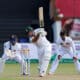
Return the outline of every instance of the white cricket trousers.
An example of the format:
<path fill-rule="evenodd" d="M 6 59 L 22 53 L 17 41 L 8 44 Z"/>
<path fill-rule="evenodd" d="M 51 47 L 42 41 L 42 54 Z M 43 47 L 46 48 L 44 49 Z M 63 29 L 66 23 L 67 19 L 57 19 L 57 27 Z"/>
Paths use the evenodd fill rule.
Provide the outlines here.
<path fill-rule="evenodd" d="M 57 54 L 56 58 L 52 63 L 49 73 L 52 74 L 55 72 L 59 64 L 60 59 L 59 61 L 58 56 Z M 62 56 L 61 57 L 66 54 L 69 54 L 72 58 L 77 56 L 74 54 L 73 55 L 73 51 L 69 51 L 68 49 L 68 51 L 62 50 L 58 52 L 61 54 L 58 54 Z M 80 64 L 78 60 L 75 61 L 74 59 L 74 63 L 77 70 L 80 70 Z"/>
<path fill-rule="evenodd" d="M 41 74 L 45 75 L 49 64 L 49 62 L 51 58 L 51 46 L 48 46 L 44 47 L 38 48 L 38 52 L 39 64 L 40 75 L 43 75 Z"/>
<path fill-rule="evenodd" d="M 26 68 L 27 66 L 26 65 L 26 61 L 24 61 L 24 60 L 21 56 L 20 54 L 16 54 L 15 57 L 11 58 L 9 57 L 5 54 L 3 54 L 2 59 L 2 60 L 7 61 L 5 60 L 11 59 L 16 61 L 20 63 L 21 69 L 21 74 L 24 74 L 22 73 L 26 74 L 27 73 L 26 69 L 27 70 Z"/>

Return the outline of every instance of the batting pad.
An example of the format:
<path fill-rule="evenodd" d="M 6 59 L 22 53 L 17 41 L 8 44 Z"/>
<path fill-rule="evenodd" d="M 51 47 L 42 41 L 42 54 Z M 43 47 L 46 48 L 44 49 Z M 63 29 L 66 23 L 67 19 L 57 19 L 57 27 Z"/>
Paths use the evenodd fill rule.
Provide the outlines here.
<path fill-rule="evenodd" d="M 5 65 L 5 63 L 0 57 L 0 73 L 2 73 Z"/>
<path fill-rule="evenodd" d="M 75 62 L 75 67 L 78 73 L 80 73 L 80 62 L 78 61 Z"/>

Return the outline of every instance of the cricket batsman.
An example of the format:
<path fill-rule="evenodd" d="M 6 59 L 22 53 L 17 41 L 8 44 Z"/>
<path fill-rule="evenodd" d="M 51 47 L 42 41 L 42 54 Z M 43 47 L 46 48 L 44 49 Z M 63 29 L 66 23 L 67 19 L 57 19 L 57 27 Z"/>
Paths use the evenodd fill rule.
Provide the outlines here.
<path fill-rule="evenodd" d="M 18 39 L 16 35 L 15 34 L 11 35 L 10 40 L 10 41 L 5 42 L 4 45 L 4 53 L 2 57 L 2 59 L 4 62 L 9 59 L 14 60 L 20 63 L 21 69 L 21 75 L 26 75 L 27 74 L 25 62 L 21 55 L 21 46 L 18 42 Z"/>
<path fill-rule="evenodd" d="M 58 39 L 56 45 L 57 43 L 57 48 L 58 48 L 57 52 L 58 54 L 56 58 L 53 62 L 50 69 L 49 74 L 53 74 L 57 68 L 59 64 L 59 62 L 62 56 L 66 54 L 69 54 L 73 59 L 73 61 L 78 72 L 79 70 L 80 72 L 80 64 L 77 58 L 75 50 L 75 46 L 73 41 L 71 37 L 65 35 L 67 34 L 63 31 L 61 31 L 60 34 L 60 38 Z"/>
<path fill-rule="evenodd" d="M 32 33 L 33 37 L 32 35 L 32 41 L 37 47 L 38 51 L 39 65 L 39 76 L 42 77 L 46 75 L 46 73 L 50 59 L 51 59 L 51 44 L 47 39 L 46 37 L 47 33 L 44 29 L 45 28 L 38 28 L 34 30 L 33 31 L 33 35 Z M 27 30 L 26 29 L 26 31 L 27 31 Z M 30 34 L 31 34 L 31 33 L 30 32 Z"/>

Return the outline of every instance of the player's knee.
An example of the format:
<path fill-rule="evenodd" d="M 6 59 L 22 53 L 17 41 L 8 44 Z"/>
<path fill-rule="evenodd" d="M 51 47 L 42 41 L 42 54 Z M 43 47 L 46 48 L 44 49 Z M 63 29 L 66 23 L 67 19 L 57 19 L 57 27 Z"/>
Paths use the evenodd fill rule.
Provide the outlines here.
<path fill-rule="evenodd" d="M 61 55 L 58 55 L 58 60 L 62 59 L 61 58 Z"/>
<path fill-rule="evenodd" d="M 77 61 L 77 57 L 73 57 L 73 60 Z"/>

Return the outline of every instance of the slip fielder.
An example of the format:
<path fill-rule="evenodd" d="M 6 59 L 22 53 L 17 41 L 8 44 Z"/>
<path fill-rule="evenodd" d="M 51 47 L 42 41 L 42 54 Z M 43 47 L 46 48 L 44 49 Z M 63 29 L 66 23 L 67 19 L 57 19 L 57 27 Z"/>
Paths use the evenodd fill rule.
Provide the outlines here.
<path fill-rule="evenodd" d="M 21 73 L 22 75 L 26 75 L 27 74 L 26 67 L 26 63 L 22 57 L 21 54 L 21 45 L 16 41 L 18 40 L 16 35 L 13 34 L 12 36 L 11 34 L 10 41 L 5 42 L 4 45 L 4 53 L 2 57 L 2 59 L 4 62 L 9 59 L 14 60 L 20 63 L 21 69 Z"/>
<path fill-rule="evenodd" d="M 73 41 L 72 38 L 71 39 L 68 35 L 67 37 L 64 31 L 61 31 L 60 33 L 60 37 L 57 41 L 57 45 L 58 51 L 57 52 L 58 54 L 56 58 L 53 62 L 50 69 L 49 74 L 53 74 L 57 68 L 59 64 L 59 62 L 62 56 L 66 54 L 69 54 L 73 59 L 75 66 L 78 72 L 79 70 L 80 72 L 80 64 L 77 58 L 75 50 L 75 46 Z"/>

